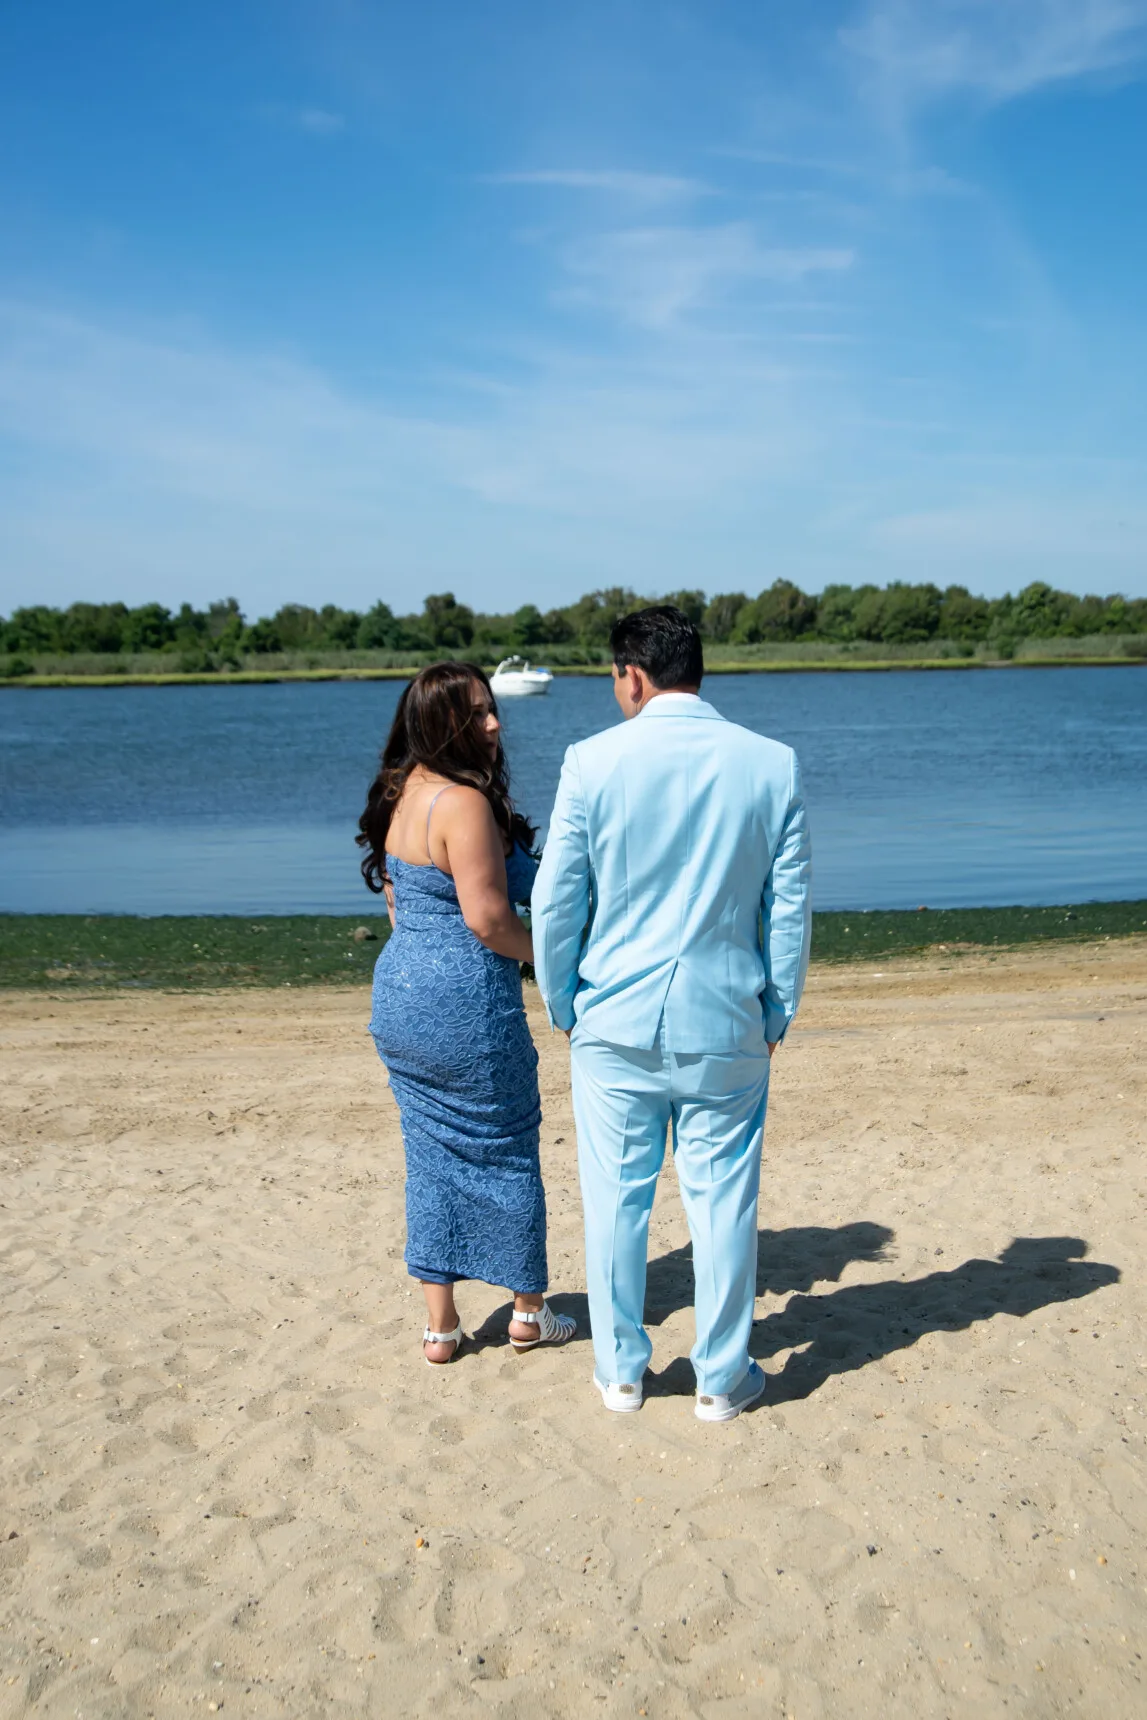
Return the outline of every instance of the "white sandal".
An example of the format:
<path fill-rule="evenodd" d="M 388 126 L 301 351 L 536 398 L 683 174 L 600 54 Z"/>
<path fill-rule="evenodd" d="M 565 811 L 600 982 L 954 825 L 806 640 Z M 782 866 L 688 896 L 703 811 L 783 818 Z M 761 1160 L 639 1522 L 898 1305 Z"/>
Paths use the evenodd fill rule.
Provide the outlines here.
<path fill-rule="evenodd" d="M 427 1343 L 448 1343 L 453 1342 L 455 1347 L 453 1353 L 443 1361 L 436 1361 L 426 1356 L 424 1351 L 424 1360 L 428 1366 L 437 1367 L 448 1365 L 456 1359 L 465 1337 L 460 1318 L 455 1329 L 449 1332 L 434 1332 L 427 1326 L 424 1332 L 422 1342 L 424 1347 Z"/>
<path fill-rule="evenodd" d="M 541 1309 L 536 1311 L 513 1310 L 512 1321 L 539 1327 L 537 1335 L 530 1339 L 520 1339 L 511 1335 L 509 1341 L 516 1352 L 525 1353 L 542 1344 L 565 1344 L 575 1335 L 577 1328 L 575 1320 L 567 1315 L 555 1314 L 544 1300 Z"/>

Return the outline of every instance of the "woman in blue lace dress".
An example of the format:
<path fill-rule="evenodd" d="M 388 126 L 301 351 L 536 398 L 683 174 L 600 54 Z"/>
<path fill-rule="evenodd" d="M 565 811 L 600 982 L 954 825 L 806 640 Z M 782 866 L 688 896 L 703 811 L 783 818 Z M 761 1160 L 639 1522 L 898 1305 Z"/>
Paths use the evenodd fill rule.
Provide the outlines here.
<path fill-rule="evenodd" d="M 530 852 L 535 832 L 510 802 L 496 706 L 487 677 L 472 665 L 442 662 L 421 671 L 403 692 L 360 825 L 363 876 L 371 889 L 386 893 L 393 931 L 376 964 L 370 1027 L 399 1107 L 406 1160 L 407 1267 L 423 1288 L 429 1315 L 422 1350 L 433 1366 L 454 1360 L 464 1336 L 454 1299 L 454 1284 L 469 1277 L 508 1288 L 515 1294 L 509 1340 L 518 1351 L 569 1340 L 575 1323 L 548 1308 L 545 1203 L 539 1163 L 540 1105 L 534 1048 L 523 1008 L 520 963 L 532 961 L 532 940 L 512 904 L 528 902 L 537 866 Z"/>

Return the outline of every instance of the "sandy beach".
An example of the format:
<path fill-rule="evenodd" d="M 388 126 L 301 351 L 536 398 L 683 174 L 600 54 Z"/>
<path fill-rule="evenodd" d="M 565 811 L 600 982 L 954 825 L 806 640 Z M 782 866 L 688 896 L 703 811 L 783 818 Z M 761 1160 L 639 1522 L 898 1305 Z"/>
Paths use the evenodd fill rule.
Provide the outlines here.
<path fill-rule="evenodd" d="M 459 1299 L 472 1342 L 454 1366 L 431 1372 L 420 1359 L 421 1300 L 403 1268 L 402 1157 L 396 1113 L 366 1030 L 362 990 L 3 995 L 0 1259 L 0 1712 L 101 1720 L 214 1712 L 255 1717 L 435 1715 L 721 1717 L 1135 1716 L 1147 1712 L 1147 1492 L 1144 1485 L 1147 941 L 814 970 L 799 1023 L 776 1061 L 767 1135 L 755 1352 L 773 1377 L 766 1404 L 725 1427 L 692 1418 L 689 1240 L 670 1171 L 654 1212 L 648 1301 L 655 1365 L 639 1417 L 609 1417 L 591 1387 L 589 1342 L 517 1359 L 505 1345 L 506 1295 L 474 1284 Z M 542 1066 L 553 1304 L 585 1319 L 566 1042 L 551 1038 L 530 995 Z"/>

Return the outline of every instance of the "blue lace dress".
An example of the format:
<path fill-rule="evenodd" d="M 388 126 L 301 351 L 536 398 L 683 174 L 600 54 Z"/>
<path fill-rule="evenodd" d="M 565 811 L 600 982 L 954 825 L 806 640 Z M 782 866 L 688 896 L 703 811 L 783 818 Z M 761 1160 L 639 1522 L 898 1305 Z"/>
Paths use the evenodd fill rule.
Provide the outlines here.
<path fill-rule="evenodd" d="M 540 1105 L 536 1053 L 525 1018 L 519 963 L 488 950 L 464 924 L 453 880 L 432 864 L 417 865 L 386 856 L 395 899 L 395 929 L 375 964 L 371 1030 L 399 1107 L 406 1161 L 407 1267 L 413 1277 L 442 1284 L 469 1277 L 520 1292 L 543 1292 L 548 1288 L 545 1203 L 539 1163 Z M 510 901 L 528 903 L 537 863 L 518 845 L 506 860 Z"/>

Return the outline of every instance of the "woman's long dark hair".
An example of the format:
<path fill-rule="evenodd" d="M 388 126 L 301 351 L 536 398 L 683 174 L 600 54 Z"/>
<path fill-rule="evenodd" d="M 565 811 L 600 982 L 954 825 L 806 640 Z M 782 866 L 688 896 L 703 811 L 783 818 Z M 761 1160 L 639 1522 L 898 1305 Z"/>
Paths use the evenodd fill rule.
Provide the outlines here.
<path fill-rule="evenodd" d="M 380 894 L 390 880 L 386 870 L 386 841 L 391 821 L 412 770 L 419 765 L 450 781 L 476 788 L 487 797 L 497 826 L 507 838 L 531 850 L 537 833 L 511 803 L 506 765 L 500 738 L 496 756 L 492 761 L 473 710 L 473 688 L 476 681 L 490 693 L 492 709 L 497 708 L 487 674 L 474 665 L 448 660 L 423 668 L 402 692 L 359 827 L 356 843 L 365 850 L 360 869 L 369 889 Z"/>

